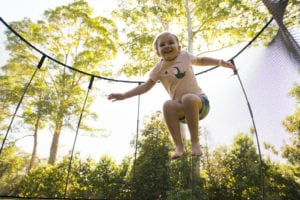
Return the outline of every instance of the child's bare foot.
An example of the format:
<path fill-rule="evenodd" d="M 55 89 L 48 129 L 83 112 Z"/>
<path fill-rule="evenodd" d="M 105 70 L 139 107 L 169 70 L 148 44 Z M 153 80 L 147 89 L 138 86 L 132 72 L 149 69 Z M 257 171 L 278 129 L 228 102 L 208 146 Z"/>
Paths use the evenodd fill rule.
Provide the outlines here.
<path fill-rule="evenodd" d="M 175 152 L 174 153 L 171 157 L 171 159 L 177 159 L 181 157 L 185 154 L 185 149 L 183 148 L 176 148 Z"/>
<path fill-rule="evenodd" d="M 191 155 L 194 156 L 202 156 L 203 154 L 201 150 L 201 148 L 199 144 L 200 143 L 194 143 L 196 144 L 192 144 L 192 150 Z"/>

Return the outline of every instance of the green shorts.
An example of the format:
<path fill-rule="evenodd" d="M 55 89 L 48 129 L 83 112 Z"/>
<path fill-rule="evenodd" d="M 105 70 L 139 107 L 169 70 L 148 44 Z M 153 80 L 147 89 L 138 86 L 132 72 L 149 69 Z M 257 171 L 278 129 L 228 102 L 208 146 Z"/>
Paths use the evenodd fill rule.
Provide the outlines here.
<path fill-rule="evenodd" d="M 201 120 L 205 118 L 209 112 L 210 108 L 209 101 L 207 97 L 203 95 L 202 94 L 199 98 L 201 99 L 202 103 L 202 107 L 200 111 L 199 112 L 199 120 Z M 181 122 L 186 123 L 185 117 L 179 119 L 180 121 Z"/>

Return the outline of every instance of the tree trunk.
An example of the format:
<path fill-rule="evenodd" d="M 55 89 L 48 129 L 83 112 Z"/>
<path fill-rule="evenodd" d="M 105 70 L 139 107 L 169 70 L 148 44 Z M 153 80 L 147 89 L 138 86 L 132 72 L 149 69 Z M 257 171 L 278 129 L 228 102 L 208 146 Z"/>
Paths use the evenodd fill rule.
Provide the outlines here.
<path fill-rule="evenodd" d="M 184 4 L 186 13 L 187 22 L 187 26 L 188 40 L 188 51 L 189 53 L 193 53 L 193 35 L 192 24 L 191 13 L 189 7 L 189 1 L 187 0 L 185 0 Z"/>
<path fill-rule="evenodd" d="M 187 23 L 188 42 L 188 52 L 192 54 L 193 54 L 193 39 L 194 35 L 192 25 L 191 13 L 189 5 L 189 0 L 185 0 L 184 3 L 186 13 Z M 188 180 L 188 182 L 191 181 L 192 185 L 192 189 L 194 189 L 194 182 L 199 180 L 200 178 L 200 159 L 190 158 L 192 159 L 191 166 L 192 170 L 191 175 L 191 180 Z M 200 132 L 200 129 L 199 130 Z"/>
<path fill-rule="evenodd" d="M 52 140 L 52 141 L 50 149 L 50 154 L 48 162 L 48 164 L 54 164 L 56 160 L 58 148 L 59 140 L 62 126 L 62 122 L 58 123 L 57 123 L 54 133 Z"/>
<path fill-rule="evenodd" d="M 35 125 L 34 134 L 34 141 L 33 148 L 31 156 L 30 165 L 29 163 L 28 171 L 30 171 L 34 166 L 36 160 L 37 154 L 38 137 L 38 132 L 40 120 L 40 119 L 39 117 L 36 121 Z"/>

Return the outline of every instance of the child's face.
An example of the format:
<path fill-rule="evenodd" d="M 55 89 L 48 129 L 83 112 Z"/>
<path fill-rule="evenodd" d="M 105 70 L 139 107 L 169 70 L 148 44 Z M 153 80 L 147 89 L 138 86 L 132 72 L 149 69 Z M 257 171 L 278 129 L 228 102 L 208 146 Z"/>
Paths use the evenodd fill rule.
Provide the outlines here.
<path fill-rule="evenodd" d="M 169 61 L 174 60 L 177 56 L 179 52 L 181 47 L 179 45 L 176 39 L 173 35 L 169 34 L 165 34 L 160 36 L 157 42 L 157 54 L 167 61 Z"/>

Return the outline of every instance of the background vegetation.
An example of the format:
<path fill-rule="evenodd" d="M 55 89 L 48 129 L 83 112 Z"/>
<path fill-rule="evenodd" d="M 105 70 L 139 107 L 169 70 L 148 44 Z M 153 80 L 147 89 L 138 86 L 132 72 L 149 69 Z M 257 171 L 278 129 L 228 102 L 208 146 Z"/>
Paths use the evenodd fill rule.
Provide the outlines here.
<path fill-rule="evenodd" d="M 48 60 L 39 71 L 28 91 L 20 109 L 19 117 L 16 122 L 21 132 L 33 137 L 32 154 L 28 154 L 17 147 L 13 138 L 6 142 L 0 156 L 0 196 L 6 196 L 97 199 L 207 199 L 211 200 L 224 199 L 261 199 L 261 187 L 259 157 L 252 135 L 252 131 L 237 133 L 234 142 L 229 146 L 221 146 L 212 151 L 205 147 L 205 156 L 200 160 L 195 158 L 185 157 L 177 161 L 169 161 L 169 153 L 173 147 L 160 112 L 153 113 L 144 125 L 137 143 L 137 155 L 126 157 L 121 164 L 117 164 L 108 156 L 104 156 L 97 160 L 90 158 L 83 159 L 79 153 L 75 154 L 70 168 L 70 155 L 57 159 L 61 132 L 64 127 L 75 129 L 73 122 L 80 114 L 85 92 L 84 86 L 88 84 L 90 78 L 81 73 L 65 68 L 54 62 Z M 196 54 L 200 55 L 236 45 L 252 39 L 270 17 L 269 13 L 262 2 L 257 0 L 215 0 L 210 2 L 191 0 L 173 0 L 169 1 L 143 0 L 120 1 L 120 7 L 113 11 L 112 17 L 95 16 L 88 3 L 82 0 L 78 0 L 68 5 L 45 11 L 44 18 L 35 22 L 28 19 L 11 23 L 12 27 L 26 39 L 48 52 L 56 59 L 67 65 L 96 75 L 107 76 L 120 75 L 133 76 L 146 73 L 153 65 L 156 59 L 152 49 L 152 41 L 158 33 L 168 30 L 175 32 L 183 39 L 183 47 Z M 296 102 L 295 112 L 283 121 L 283 125 L 290 136 L 290 142 L 282 146 L 282 157 L 285 162 L 277 163 L 268 158 L 263 158 L 264 183 L 266 200 L 295 200 L 300 198 L 299 159 L 300 115 L 299 103 L 300 97 L 300 86 L 296 84 L 287 92 Z M 10 52 L 8 62 L 1 67 L 0 124 L 2 131 L 7 129 L 7 120 L 10 119 L 22 93 L 40 58 L 39 54 L 22 42 L 12 32 L 6 31 L 7 41 L 6 50 Z M 40 160 L 37 155 L 38 137 L 46 128 L 52 130 L 53 135 L 48 161 Z M 277 27 L 273 24 L 263 33 L 255 44 L 269 44 L 277 33 Z M 130 57 L 117 72 L 111 67 L 111 63 L 119 51 Z M 298 1 L 291 1 L 285 19 L 286 24 L 292 24 L 299 7 Z M 91 107 L 95 100 L 92 96 L 88 98 L 83 118 L 98 117 Z M 89 135 L 104 131 L 83 121 L 80 127 Z M 201 129 L 201 134 L 206 135 L 205 130 Z"/>

